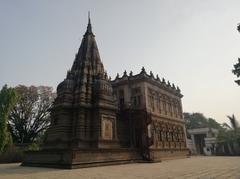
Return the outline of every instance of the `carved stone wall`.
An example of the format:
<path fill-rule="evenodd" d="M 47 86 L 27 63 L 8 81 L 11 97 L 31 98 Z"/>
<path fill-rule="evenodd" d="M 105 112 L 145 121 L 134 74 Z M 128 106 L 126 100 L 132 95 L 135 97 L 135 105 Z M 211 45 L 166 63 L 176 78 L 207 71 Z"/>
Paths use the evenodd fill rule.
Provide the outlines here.
<path fill-rule="evenodd" d="M 168 122 L 156 120 L 151 123 L 152 127 L 151 130 L 152 128 L 153 145 L 150 147 L 152 148 L 167 149 L 185 149 L 186 147 L 186 141 L 185 136 L 184 125 L 183 124 Z"/>
<path fill-rule="evenodd" d="M 118 75 L 112 82 L 114 94 L 116 95 L 120 108 L 127 112 L 127 116 L 125 116 L 129 121 L 130 132 L 131 130 L 130 137 L 134 132 L 133 139 L 129 139 L 133 146 L 139 147 L 142 155 L 145 159 L 154 161 L 161 160 L 157 157 L 162 157 L 164 152 L 167 156 L 171 156 L 171 152 L 176 151 L 172 156 L 177 155 L 187 155 L 188 151 L 186 146 L 185 123 L 183 119 L 181 97 L 182 99 L 179 88 L 176 89 L 174 85 L 171 86 L 169 82 L 167 84 L 164 79 L 161 82 L 158 76 L 156 80 L 151 72 L 149 76 L 143 68 L 142 72 L 134 76 L 131 72 L 129 77 L 125 71 L 121 79 Z M 137 115 L 143 111 L 147 115 Z M 141 103 L 140 108 L 135 104 Z M 141 143 L 140 147 L 135 143 Z M 136 99 L 139 95 L 140 100 Z M 140 135 L 138 131 L 142 131 Z M 142 126 L 139 128 L 135 126 Z M 132 124 L 131 121 L 135 121 Z M 140 142 L 137 140 L 141 139 Z"/>
<path fill-rule="evenodd" d="M 182 112 L 181 99 L 175 96 L 173 96 L 159 89 L 157 91 L 155 88 L 155 90 L 149 87 L 147 89 L 147 104 L 149 104 L 145 107 L 149 108 L 147 109 L 153 113 L 168 116 L 174 118 L 178 118 L 182 119 Z"/>
<path fill-rule="evenodd" d="M 114 131 L 113 126 L 114 126 L 113 123 L 114 123 L 116 119 L 110 116 L 104 115 L 102 115 L 101 124 L 101 133 L 102 139 L 107 140 L 112 140 L 113 138 L 113 129 Z"/>

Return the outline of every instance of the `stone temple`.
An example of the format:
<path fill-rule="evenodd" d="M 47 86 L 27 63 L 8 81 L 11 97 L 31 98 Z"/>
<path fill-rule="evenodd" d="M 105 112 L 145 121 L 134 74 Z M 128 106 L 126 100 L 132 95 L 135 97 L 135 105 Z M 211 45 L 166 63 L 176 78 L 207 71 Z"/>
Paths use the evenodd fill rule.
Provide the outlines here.
<path fill-rule="evenodd" d="M 115 79 L 111 80 L 106 73 L 103 65 L 101 61 L 98 49 L 92 29 L 91 23 L 89 18 L 87 29 L 84 35 L 79 49 L 75 57 L 71 70 L 68 71 L 65 79 L 57 86 L 57 96 L 53 104 L 51 111 L 51 124 L 48 130 L 46 139 L 40 151 L 27 151 L 22 165 L 28 166 L 38 166 L 64 168 L 75 168 L 133 162 L 152 162 L 170 159 L 186 157 L 188 153 L 186 146 L 186 136 L 185 123 L 183 118 L 181 101 L 182 95 L 178 87 L 156 76 L 156 78 L 151 71 L 149 75 L 143 67 L 140 73 L 135 75 L 125 72 L 121 77 L 117 74 Z"/>

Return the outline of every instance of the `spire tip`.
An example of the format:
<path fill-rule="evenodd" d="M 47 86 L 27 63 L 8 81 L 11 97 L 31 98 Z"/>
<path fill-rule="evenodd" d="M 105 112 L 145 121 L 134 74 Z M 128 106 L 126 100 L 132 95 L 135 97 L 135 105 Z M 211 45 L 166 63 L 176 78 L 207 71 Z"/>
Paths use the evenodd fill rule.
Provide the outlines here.
<path fill-rule="evenodd" d="M 88 11 L 88 21 L 87 30 L 85 34 L 85 35 L 88 34 L 92 34 L 92 29 L 90 17 L 90 11 Z"/>
<path fill-rule="evenodd" d="M 90 11 L 88 11 L 88 24 L 91 24 L 90 17 Z"/>

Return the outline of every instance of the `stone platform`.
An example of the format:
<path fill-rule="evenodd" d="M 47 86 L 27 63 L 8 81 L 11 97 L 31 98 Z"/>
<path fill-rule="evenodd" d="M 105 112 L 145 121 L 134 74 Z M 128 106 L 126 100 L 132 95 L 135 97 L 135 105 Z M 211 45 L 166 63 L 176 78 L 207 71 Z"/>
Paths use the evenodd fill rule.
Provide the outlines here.
<path fill-rule="evenodd" d="M 187 149 L 180 149 L 182 150 L 176 149 L 151 149 L 149 150 L 151 157 L 153 160 L 153 162 L 160 162 L 160 161 L 176 159 L 187 158 L 189 155 L 189 149 L 185 148 Z"/>
<path fill-rule="evenodd" d="M 65 168 L 67 169 L 80 168 L 98 166 L 118 164 L 129 163 L 139 161 L 142 159 L 137 150 L 131 149 L 82 149 L 80 150 L 50 150 L 34 151 L 30 151 L 26 152 L 25 158 L 22 164 L 24 166 L 46 167 L 59 168 Z"/>

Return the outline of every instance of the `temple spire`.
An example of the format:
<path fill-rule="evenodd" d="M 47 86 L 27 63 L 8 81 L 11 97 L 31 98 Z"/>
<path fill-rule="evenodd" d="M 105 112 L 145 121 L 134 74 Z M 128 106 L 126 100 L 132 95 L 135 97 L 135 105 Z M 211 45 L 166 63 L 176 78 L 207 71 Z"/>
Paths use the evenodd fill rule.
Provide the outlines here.
<path fill-rule="evenodd" d="M 88 24 L 91 24 L 90 15 L 90 11 L 88 11 Z"/>
<path fill-rule="evenodd" d="M 92 31 L 91 21 L 90 16 L 90 11 L 88 11 L 88 23 L 87 30 L 85 34 L 93 34 Z"/>
<path fill-rule="evenodd" d="M 90 16 L 90 12 L 88 12 L 88 22 L 87 29 L 85 33 L 81 42 L 81 44 L 77 54 L 75 60 L 71 69 L 74 73 L 77 71 L 83 71 L 85 74 L 85 71 L 88 71 L 88 67 L 90 68 L 91 66 L 91 70 L 90 70 L 93 76 L 97 76 L 99 72 L 102 75 L 104 73 L 104 69 L 103 65 L 101 61 L 94 34 L 93 35 L 92 30 Z M 79 74 L 81 73 L 76 73 Z"/>

